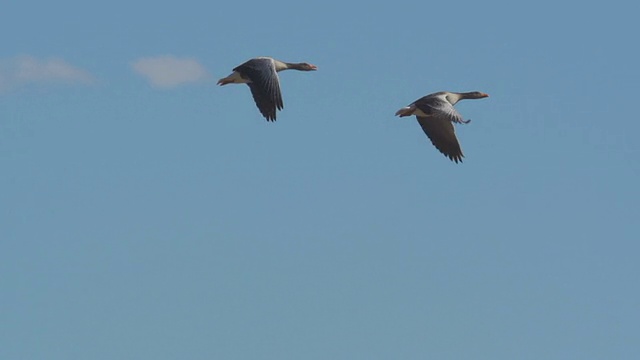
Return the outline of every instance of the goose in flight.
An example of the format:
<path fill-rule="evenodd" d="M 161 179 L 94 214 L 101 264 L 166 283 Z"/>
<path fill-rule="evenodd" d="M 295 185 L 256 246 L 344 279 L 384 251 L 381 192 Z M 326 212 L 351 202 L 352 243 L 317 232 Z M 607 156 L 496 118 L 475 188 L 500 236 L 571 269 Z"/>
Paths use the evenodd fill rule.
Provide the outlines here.
<path fill-rule="evenodd" d="M 224 85 L 234 83 L 246 83 L 249 87 L 255 102 L 262 115 L 269 121 L 276 121 L 276 110 L 283 110 L 283 102 L 280 88 L 279 79 L 277 72 L 289 69 L 293 69 L 301 71 L 312 71 L 317 70 L 317 66 L 307 63 L 289 63 L 281 61 L 268 57 L 256 57 L 234 68 L 232 73 L 228 76 L 219 80 L 218 85 Z"/>
<path fill-rule="evenodd" d="M 424 96 L 407 106 L 402 108 L 396 112 L 396 115 L 401 117 L 415 115 L 418 122 L 427 136 L 435 147 L 443 154 L 451 160 L 457 163 L 462 161 L 464 156 L 457 138 L 456 137 L 453 123 L 458 123 L 467 124 L 471 120 L 465 120 L 456 110 L 454 106 L 457 102 L 463 99 L 478 99 L 490 96 L 485 93 L 475 91 L 462 93 L 450 92 L 438 92 Z"/>

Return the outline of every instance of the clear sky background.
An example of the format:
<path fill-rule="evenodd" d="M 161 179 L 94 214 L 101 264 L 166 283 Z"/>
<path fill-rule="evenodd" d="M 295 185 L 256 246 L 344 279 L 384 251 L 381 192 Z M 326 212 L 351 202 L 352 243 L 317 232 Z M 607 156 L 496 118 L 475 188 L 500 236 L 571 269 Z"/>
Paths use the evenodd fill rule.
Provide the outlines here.
<path fill-rule="evenodd" d="M 626 2 L 487 1 L 350 3 L 344 2 L 152 2 L 20 1 L 4 1 L 0 17 L 0 359 L 352 359 L 636 359 L 640 358 L 639 161 L 637 98 L 640 61 L 638 11 Z M 460 102 L 456 108 L 472 123 L 456 127 L 466 157 L 464 164 L 454 164 L 434 149 L 413 118 L 395 118 L 395 110 L 426 94 L 442 90 L 487 92 L 490 98 Z M 285 61 L 314 63 L 319 71 L 280 73 L 285 106 L 276 123 L 267 123 L 258 112 L 245 85 L 218 87 L 214 83 L 243 61 L 256 56 L 272 56 Z"/>

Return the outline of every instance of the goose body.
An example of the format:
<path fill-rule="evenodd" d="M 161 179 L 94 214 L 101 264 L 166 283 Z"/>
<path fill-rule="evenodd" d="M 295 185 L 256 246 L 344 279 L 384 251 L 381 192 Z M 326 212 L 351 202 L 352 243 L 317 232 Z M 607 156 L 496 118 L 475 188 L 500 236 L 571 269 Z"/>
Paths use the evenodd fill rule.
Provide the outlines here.
<path fill-rule="evenodd" d="M 249 87 L 257 107 L 267 121 L 276 121 L 276 110 L 282 110 L 284 106 L 281 93 L 279 78 L 277 73 L 284 70 L 292 69 L 302 71 L 312 71 L 317 70 L 317 66 L 307 63 L 289 63 L 281 61 L 268 57 L 258 57 L 249 60 L 242 64 L 234 68 L 232 73 L 228 76 L 219 80 L 217 85 L 236 84 L 247 84 Z"/>
<path fill-rule="evenodd" d="M 471 120 L 464 120 L 463 116 L 453 107 L 457 102 L 464 99 L 478 99 L 488 97 L 488 94 L 476 91 L 463 93 L 449 92 L 444 91 L 427 95 L 402 108 L 396 112 L 396 115 L 401 117 L 415 115 L 418 122 L 427 136 L 435 147 L 443 154 L 451 160 L 457 163 L 462 161 L 464 156 L 457 138 L 455 134 L 453 123 L 458 123 L 467 124 Z"/>

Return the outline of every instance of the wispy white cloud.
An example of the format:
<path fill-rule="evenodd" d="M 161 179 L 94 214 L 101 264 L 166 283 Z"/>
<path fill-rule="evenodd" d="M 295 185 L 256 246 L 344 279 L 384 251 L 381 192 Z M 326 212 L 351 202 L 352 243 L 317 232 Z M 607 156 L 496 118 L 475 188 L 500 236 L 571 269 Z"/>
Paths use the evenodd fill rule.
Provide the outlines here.
<path fill-rule="evenodd" d="M 0 90 L 7 90 L 22 86 L 31 84 L 54 83 L 81 84 L 87 84 L 94 81 L 94 77 L 88 72 L 72 65 L 62 59 L 56 58 L 39 59 L 32 56 L 19 56 L 8 59 L 0 59 Z"/>
<path fill-rule="evenodd" d="M 205 68 L 196 60 L 191 58 L 179 58 L 169 55 L 163 56 L 140 58 L 134 61 L 131 65 L 134 71 L 146 78 L 153 87 L 166 89 L 176 87 L 184 84 L 197 82 L 205 80 L 209 78 L 209 74 Z"/>

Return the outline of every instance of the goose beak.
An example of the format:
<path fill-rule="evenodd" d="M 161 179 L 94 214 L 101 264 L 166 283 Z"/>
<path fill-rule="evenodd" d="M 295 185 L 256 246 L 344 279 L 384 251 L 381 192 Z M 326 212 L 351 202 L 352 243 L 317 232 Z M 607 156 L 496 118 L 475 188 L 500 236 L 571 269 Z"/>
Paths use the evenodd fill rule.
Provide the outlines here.
<path fill-rule="evenodd" d="M 490 96 L 486 93 L 482 93 L 482 97 L 485 98 L 483 97 L 488 97 Z"/>
<path fill-rule="evenodd" d="M 317 71 L 317 66 L 312 64 L 310 64 L 310 69 L 315 71 L 316 69 Z"/>

